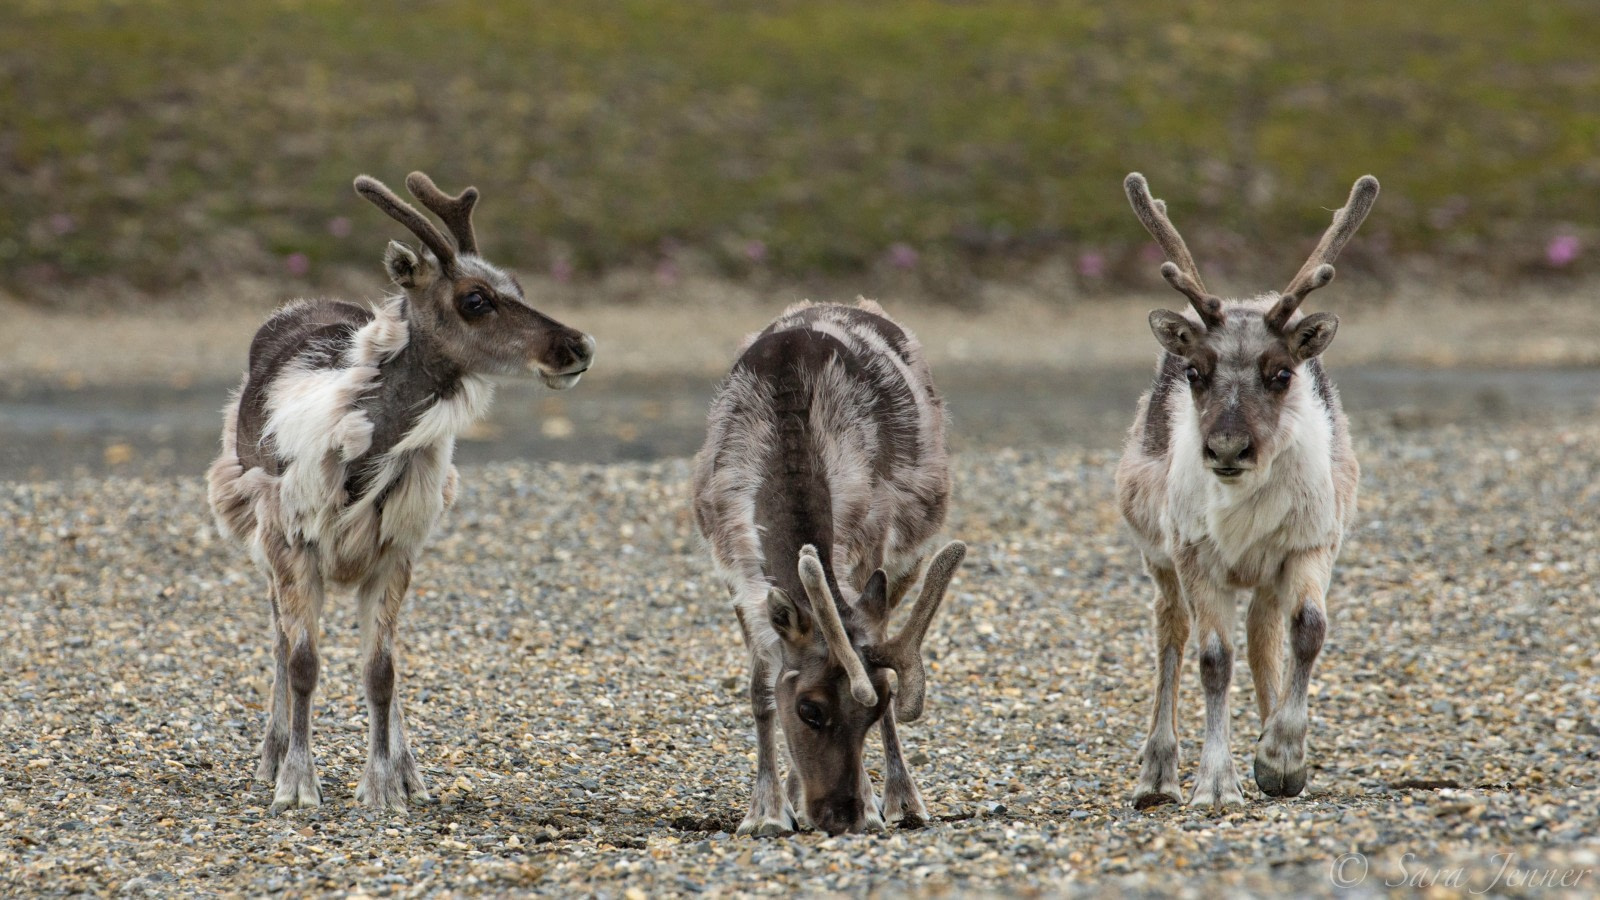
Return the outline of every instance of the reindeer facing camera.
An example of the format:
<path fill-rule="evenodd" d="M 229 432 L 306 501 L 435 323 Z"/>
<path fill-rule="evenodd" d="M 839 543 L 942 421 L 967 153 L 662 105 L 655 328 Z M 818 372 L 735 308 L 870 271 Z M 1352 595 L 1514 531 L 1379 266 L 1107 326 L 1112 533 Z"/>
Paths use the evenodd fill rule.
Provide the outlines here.
<path fill-rule="evenodd" d="M 272 614 L 275 674 L 257 778 L 276 784 L 271 812 L 322 803 L 310 742 L 312 698 L 319 677 L 319 621 L 327 587 L 352 589 L 359 605 L 370 732 L 368 760 L 355 797 L 366 805 L 400 811 L 428 796 L 408 741 L 395 684 L 395 632 L 415 560 L 437 520 L 454 499 L 458 476 L 452 460 L 456 436 L 486 412 L 493 389 L 486 375 L 536 375 L 554 390 L 573 387 L 593 361 L 595 341 L 533 309 L 515 278 L 479 256 L 470 217 L 479 193 L 472 187 L 451 198 L 419 171 L 406 178 L 409 191 L 447 225 L 453 243 L 426 217 L 370 176 L 356 178 L 355 190 L 415 234 L 421 249 L 390 241 L 384 263 L 399 292 L 373 308 L 333 300 L 301 301 L 281 309 L 255 333 L 244 383 L 225 413 L 221 454 L 208 471 L 209 501 L 221 532 L 245 544 L 267 577 Z"/>
<path fill-rule="evenodd" d="M 696 522 L 728 587 L 751 659 L 750 698 L 757 731 L 757 772 L 751 805 L 737 833 L 771 834 L 813 825 L 831 834 L 884 827 L 884 822 L 926 818 L 926 809 L 905 764 L 895 724 L 921 717 L 926 687 L 920 647 L 966 548 L 954 541 L 935 555 L 905 627 L 889 639 L 889 617 L 915 584 L 931 541 L 944 523 L 950 488 L 942 405 L 917 340 L 868 300 L 854 306 L 799 304 L 748 341 L 711 405 L 707 441 L 694 462 L 693 491 Z M 886 769 L 882 803 L 875 795 L 862 759 L 867 732 L 876 722 L 882 735 Z M 787 782 L 778 784 L 776 720 L 781 722 L 791 761 Z"/>
<path fill-rule="evenodd" d="M 1263 728 L 1255 750 L 1254 781 L 1270 797 L 1294 797 L 1306 787 L 1307 687 L 1327 629 L 1325 599 L 1341 540 L 1355 511 L 1359 471 L 1341 401 L 1318 359 L 1335 335 L 1339 319 L 1329 312 L 1299 313 L 1304 297 L 1334 278 L 1333 262 L 1368 214 L 1380 189 L 1372 175 L 1360 178 L 1314 252 L 1285 290 L 1246 300 L 1222 300 L 1207 291 L 1183 240 L 1140 174 L 1126 178 L 1125 191 L 1139 219 L 1167 255 L 1161 274 L 1191 302 L 1187 314 L 1156 309 L 1148 320 L 1163 351 L 1151 390 L 1142 397 L 1116 476 L 1120 506 L 1156 585 L 1157 693 L 1132 804 L 1139 808 L 1180 801 L 1176 731 L 1177 687 L 1185 646 L 1194 628 L 1205 701 L 1205 737 L 1191 805 L 1236 806 L 1244 801 L 1230 752 L 1228 692 L 1234 665 L 1233 634 L 1238 590 L 1252 590 L 1246 621 L 1248 658 Z M 1280 685 L 1287 623 L 1291 669 L 1287 685 Z"/>

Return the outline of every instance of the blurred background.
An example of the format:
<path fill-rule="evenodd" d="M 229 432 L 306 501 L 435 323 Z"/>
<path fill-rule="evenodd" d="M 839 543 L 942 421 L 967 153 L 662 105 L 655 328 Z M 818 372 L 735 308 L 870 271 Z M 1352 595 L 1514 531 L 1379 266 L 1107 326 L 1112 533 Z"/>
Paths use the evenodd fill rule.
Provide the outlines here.
<path fill-rule="evenodd" d="M 1114 445 L 1154 353 L 1143 312 L 1179 301 L 1154 272 L 1161 258 L 1127 208 L 1120 181 L 1130 169 L 1146 172 L 1217 290 L 1243 295 L 1284 285 L 1361 173 L 1383 181 L 1377 209 L 1339 262 L 1340 279 L 1311 302 L 1352 314 L 1330 359 L 1431 371 L 1448 366 L 1565 368 L 1564 378 L 1600 359 L 1595 300 L 1600 268 L 1600 8 L 1588 0 L 1463 3 L 1451 0 L 1050 3 L 1036 2 L 399 2 L 373 14 L 354 4 L 312 0 L 95 2 L 10 0 L 0 49 L 0 431 L 0 476 L 87 474 L 123 469 L 187 475 L 214 450 L 219 409 L 262 315 L 299 295 L 382 296 L 381 246 L 404 232 L 350 189 L 361 171 L 398 185 L 412 168 L 427 170 L 444 188 L 481 187 L 478 231 L 486 256 L 518 270 L 537 305 L 599 335 L 603 354 L 586 387 L 557 399 L 520 386 L 482 440 L 508 432 L 553 444 L 511 444 L 486 456 L 604 443 L 606 459 L 693 451 L 710 380 L 729 363 L 737 339 L 793 300 L 875 296 L 915 328 L 924 320 L 935 365 L 986 372 L 970 416 L 993 408 L 994 440 L 1071 439 Z M 1084 387 L 1105 421 L 1062 418 L 1063 371 L 1133 372 Z M 1520 392 L 1476 389 L 1455 408 L 1441 398 L 1420 403 L 1423 418 L 1517 408 Z M 633 400 L 590 421 L 570 408 L 631 392 Z"/>

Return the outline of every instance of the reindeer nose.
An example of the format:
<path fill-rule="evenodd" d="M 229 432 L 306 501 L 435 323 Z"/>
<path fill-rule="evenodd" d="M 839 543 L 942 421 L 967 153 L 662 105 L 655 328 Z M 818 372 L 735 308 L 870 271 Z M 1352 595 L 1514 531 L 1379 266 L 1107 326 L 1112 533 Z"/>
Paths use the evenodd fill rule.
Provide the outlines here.
<path fill-rule="evenodd" d="M 576 361 L 587 363 L 593 360 L 596 347 L 596 339 L 590 334 L 579 334 L 569 345 L 569 350 Z"/>
<path fill-rule="evenodd" d="M 845 797 L 832 800 L 824 800 L 819 809 L 813 812 L 812 818 L 816 826 L 830 835 L 845 833 L 858 825 L 862 818 L 863 804 L 858 797 Z"/>
<path fill-rule="evenodd" d="M 1206 443 L 1206 456 L 1212 463 L 1214 469 L 1237 469 L 1239 463 L 1249 461 L 1251 446 L 1248 434 L 1240 433 L 1219 433 L 1208 436 Z"/>

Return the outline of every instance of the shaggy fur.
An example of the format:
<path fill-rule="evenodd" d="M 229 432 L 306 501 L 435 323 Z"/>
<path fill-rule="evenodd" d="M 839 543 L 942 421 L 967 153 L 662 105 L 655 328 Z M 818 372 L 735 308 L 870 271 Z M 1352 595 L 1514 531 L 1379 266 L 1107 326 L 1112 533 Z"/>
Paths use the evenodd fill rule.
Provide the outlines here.
<path fill-rule="evenodd" d="M 319 677 L 319 621 L 327 589 L 352 590 L 359 603 L 369 724 L 369 755 L 356 797 L 369 805 L 399 810 L 428 796 L 408 745 L 396 685 L 395 630 L 416 557 L 456 491 L 457 473 L 452 461 L 456 437 L 486 412 L 493 392 L 484 374 L 536 373 L 554 388 L 571 387 L 591 363 L 594 340 L 545 317 L 528 305 L 514 278 L 473 254 L 470 218 L 475 189 L 451 199 L 419 173 L 412 174 L 413 190 L 444 214 L 459 245 L 454 246 L 420 213 L 371 178 L 357 178 L 357 190 L 421 236 L 432 255 L 391 241 L 384 262 L 401 293 L 370 309 L 337 301 L 298 302 L 282 309 L 262 326 L 252 343 L 246 379 L 225 412 L 221 453 L 208 472 L 208 497 L 220 531 L 245 545 L 267 576 L 276 670 L 258 777 L 276 784 L 272 812 L 322 803 L 311 751 L 311 698 Z"/>
<path fill-rule="evenodd" d="M 921 639 L 965 547 L 944 550 L 918 601 L 918 630 L 886 642 L 887 617 L 916 580 L 929 543 L 944 523 L 950 487 L 942 405 L 917 340 L 868 300 L 853 306 L 798 304 L 744 343 L 739 360 L 711 403 L 707 439 L 694 464 L 695 517 L 731 597 L 751 655 L 751 699 L 759 744 L 755 795 L 739 833 L 765 833 L 793 829 L 808 821 L 831 832 L 881 826 L 884 819 L 926 815 L 906 768 L 895 729 L 896 708 L 908 721 L 922 712 Z M 880 723 L 888 762 L 884 802 L 879 806 L 862 764 L 862 742 L 873 722 Z M 786 798 L 779 794 L 775 718 L 781 719 L 792 760 Z M 800 718 L 801 704 L 810 704 L 832 722 L 825 734 Z"/>
<path fill-rule="evenodd" d="M 1256 746 L 1255 781 L 1270 796 L 1295 796 L 1304 789 L 1307 685 L 1326 633 L 1325 598 L 1342 537 L 1354 514 L 1359 474 L 1345 414 L 1318 357 L 1335 335 L 1338 320 L 1326 312 L 1305 316 L 1297 310 L 1306 294 L 1332 280 L 1334 259 L 1368 213 L 1379 188 L 1370 175 L 1358 181 L 1312 256 L 1284 292 L 1245 300 L 1223 300 L 1207 293 L 1183 240 L 1136 172 L 1124 184 L 1135 212 L 1169 257 L 1161 273 L 1192 305 L 1183 315 L 1160 309 L 1150 315 L 1151 329 L 1164 348 L 1151 389 L 1142 397 L 1116 476 L 1120 506 L 1156 587 L 1157 689 L 1133 801 L 1138 808 L 1178 800 L 1177 683 L 1183 655 L 1193 628 L 1206 704 L 1205 737 L 1191 805 L 1232 805 L 1244 802 L 1231 756 L 1227 696 L 1234 662 L 1233 635 L 1238 590 L 1253 591 L 1246 622 L 1248 656 L 1264 730 Z M 1290 632 L 1292 677 L 1282 685 L 1285 626 Z"/>

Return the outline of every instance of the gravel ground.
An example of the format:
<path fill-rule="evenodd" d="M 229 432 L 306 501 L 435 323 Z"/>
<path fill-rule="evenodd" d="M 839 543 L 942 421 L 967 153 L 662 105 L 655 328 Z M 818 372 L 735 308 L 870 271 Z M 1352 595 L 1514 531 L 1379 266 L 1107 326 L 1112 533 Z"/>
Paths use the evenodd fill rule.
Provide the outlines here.
<path fill-rule="evenodd" d="M 1332 893 L 1345 884 L 1376 894 L 1406 882 L 1462 892 L 1494 887 L 1547 895 L 1546 880 L 1587 895 L 1600 889 L 1596 626 L 1600 624 L 1600 416 L 1557 427 L 1365 432 L 1362 512 L 1336 575 L 1329 640 L 1313 686 L 1310 789 L 1298 800 L 1267 801 L 1246 780 L 1247 807 L 1224 815 L 1171 807 L 1140 813 L 1126 807 L 1153 682 L 1147 585 L 1114 511 L 1111 454 L 1070 450 L 1008 451 L 958 457 L 951 531 L 973 547 L 932 637 L 929 714 L 902 733 L 934 822 L 921 830 L 832 838 L 813 833 L 758 840 L 730 837 L 746 806 L 754 756 L 738 630 L 691 534 L 686 464 L 495 465 L 464 470 L 464 493 L 421 566 L 404 624 L 401 686 L 419 759 L 437 801 L 402 818 L 353 805 L 366 740 L 351 603 L 330 604 L 315 742 L 327 806 L 268 819 L 270 788 L 250 782 L 270 675 L 263 584 L 240 549 L 223 544 L 208 523 L 200 480 L 0 484 L 0 588 L 8 631 L 0 645 L 0 894 L 523 893 L 643 896 L 803 891 L 893 894 Z M 1234 682 L 1235 758 L 1244 774 L 1258 725 L 1242 659 Z M 1182 775 L 1193 777 L 1201 712 L 1192 658 L 1185 673 Z"/>

